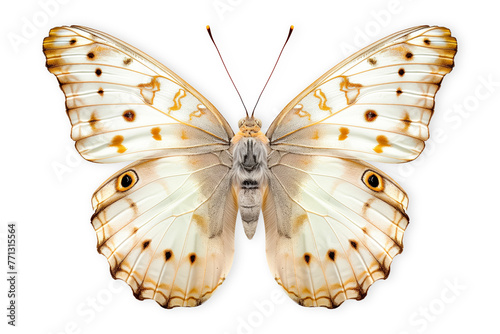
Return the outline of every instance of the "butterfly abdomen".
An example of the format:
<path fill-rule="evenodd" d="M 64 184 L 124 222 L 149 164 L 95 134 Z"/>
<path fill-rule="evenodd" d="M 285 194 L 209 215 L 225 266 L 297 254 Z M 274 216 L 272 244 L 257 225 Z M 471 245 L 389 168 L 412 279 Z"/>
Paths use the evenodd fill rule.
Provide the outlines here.
<path fill-rule="evenodd" d="M 237 189 L 239 209 L 244 228 L 245 233 L 250 240 L 254 235 L 261 209 L 263 188 L 267 183 L 266 170 L 267 172 L 267 150 L 265 144 L 260 140 L 253 137 L 242 137 L 235 145 L 233 152 L 233 186 Z"/>

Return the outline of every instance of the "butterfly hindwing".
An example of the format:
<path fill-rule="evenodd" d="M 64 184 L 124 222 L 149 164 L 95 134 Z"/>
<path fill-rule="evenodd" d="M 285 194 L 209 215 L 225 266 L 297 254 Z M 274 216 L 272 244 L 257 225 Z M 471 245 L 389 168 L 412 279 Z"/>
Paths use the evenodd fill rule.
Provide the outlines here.
<path fill-rule="evenodd" d="M 362 162 L 327 156 L 311 156 L 288 153 L 281 153 L 274 151 L 270 159 L 269 189 L 264 198 L 263 211 L 266 224 L 266 248 L 269 266 L 277 282 L 282 285 L 292 299 L 304 306 L 324 306 L 330 308 L 337 307 L 347 299 L 362 299 L 373 282 L 387 277 L 392 260 L 403 248 L 402 240 L 408 221 L 405 211 L 408 200 L 403 190 L 392 180 L 374 167 Z"/>
<path fill-rule="evenodd" d="M 162 307 L 195 306 L 205 301 L 224 279 L 231 265 L 234 247 L 234 225 L 236 220 L 237 204 L 230 182 L 230 158 L 226 152 L 186 156 L 174 156 L 139 162 L 126 167 L 106 181 L 95 193 L 92 201 L 95 212 L 92 220 L 98 239 L 98 251 L 108 259 L 113 277 L 124 280 L 132 287 L 135 296 L 140 299 L 155 299 Z"/>
<path fill-rule="evenodd" d="M 142 52 L 113 37 L 89 28 L 73 26 L 53 28 L 43 43 L 49 71 L 56 75 L 66 98 L 66 104 L 68 115 L 72 124 L 72 137 L 76 142 L 76 147 L 85 159 L 97 162 L 108 162 L 129 161 L 151 156 L 163 156 L 171 154 L 208 152 L 227 148 L 233 133 L 229 125 L 210 102 L 170 70 Z"/>
<path fill-rule="evenodd" d="M 283 110 L 270 127 L 267 134 L 273 148 L 277 150 L 301 153 L 351 157 L 364 160 L 395 163 L 413 160 L 420 154 L 429 135 L 427 127 L 433 112 L 435 95 L 445 74 L 450 72 L 454 64 L 453 59 L 457 49 L 456 41 L 447 28 L 422 26 L 399 32 L 363 49 L 330 70 L 300 94 Z"/>

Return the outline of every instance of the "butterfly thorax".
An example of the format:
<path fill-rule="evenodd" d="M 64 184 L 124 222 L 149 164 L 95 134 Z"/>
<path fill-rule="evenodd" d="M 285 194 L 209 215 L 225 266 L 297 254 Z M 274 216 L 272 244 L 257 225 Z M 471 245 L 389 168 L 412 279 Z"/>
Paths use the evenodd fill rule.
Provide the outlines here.
<path fill-rule="evenodd" d="M 245 118 L 239 121 L 240 130 L 235 136 L 232 141 L 233 145 L 233 186 L 238 194 L 238 201 L 239 209 L 244 228 L 245 233 L 250 240 L 255 232 L 261 208 L 263 191 L 267 184 L 267 169 L 268 141 L 266 136 L 260 130 L 260 120 L 253 118 Z"/>

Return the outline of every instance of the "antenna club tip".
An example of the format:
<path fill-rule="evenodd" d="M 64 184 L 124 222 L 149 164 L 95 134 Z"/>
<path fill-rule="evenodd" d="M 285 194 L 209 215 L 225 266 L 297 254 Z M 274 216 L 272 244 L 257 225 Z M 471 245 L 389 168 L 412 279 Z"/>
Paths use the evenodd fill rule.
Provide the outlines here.
<path fill-rule="evenodd" d="M 290 28 L 290 30 L 293 30 L 294 29 L 294 25 L 291 25 Z"/>
<path fill-rule="evenodd" d="M 206 29 L 209 30 L 210 30 L 210 26 L 208 25 L 206 25 Z"/>

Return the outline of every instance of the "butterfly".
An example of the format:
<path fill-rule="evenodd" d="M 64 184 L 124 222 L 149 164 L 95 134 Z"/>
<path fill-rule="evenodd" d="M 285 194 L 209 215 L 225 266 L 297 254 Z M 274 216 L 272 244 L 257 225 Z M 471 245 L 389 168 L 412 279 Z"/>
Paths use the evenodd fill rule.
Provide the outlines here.
<path fill-rule="evenodd" d="M 303 306 L 337 307 L 348 299 L 363 299 L 374 281 L 387 278 L 393 258 L 403 250 L 403 236 L 409 220 L 406 213 L 408 198 L 403 189 L 386 174 L 366 162 L 403 163 L 418 158 L 429 135 L 428 125 L 434 110 L 434 98 L 444 76 L 453 69 L 457 43 L 447 27 L 421 26 L 397 32 L 357 52 L 328 71 L 304 90 L 282 110 L 264 134 L 261 121 L 252 115 L 240 119 L 236 135 L 221 114 L 209 101 L 172 71 L 141 51 L 103 32 L 79 26 L 53 28 L 43 42 L 47 69 L 56 76 L 65 95 L 67 112 L 72 125 L 71 136 L 79 153 L 87 160 L 98 163 L 133 162 L 103 183 L 92 196 L 93 215 L 91 221 L 97 236 L 97 250 L 108 259 L 112 276 L 129 284 L 138 300 L 153 299 L 163 307 L 196 306 L 207 300 L 226 277 L 233 260 L 235 223 L 239 212 L 247 238 L 252 238 L 262 211 L 265 226 L 267 259 L 272 275 L 294 301 Z"/>

